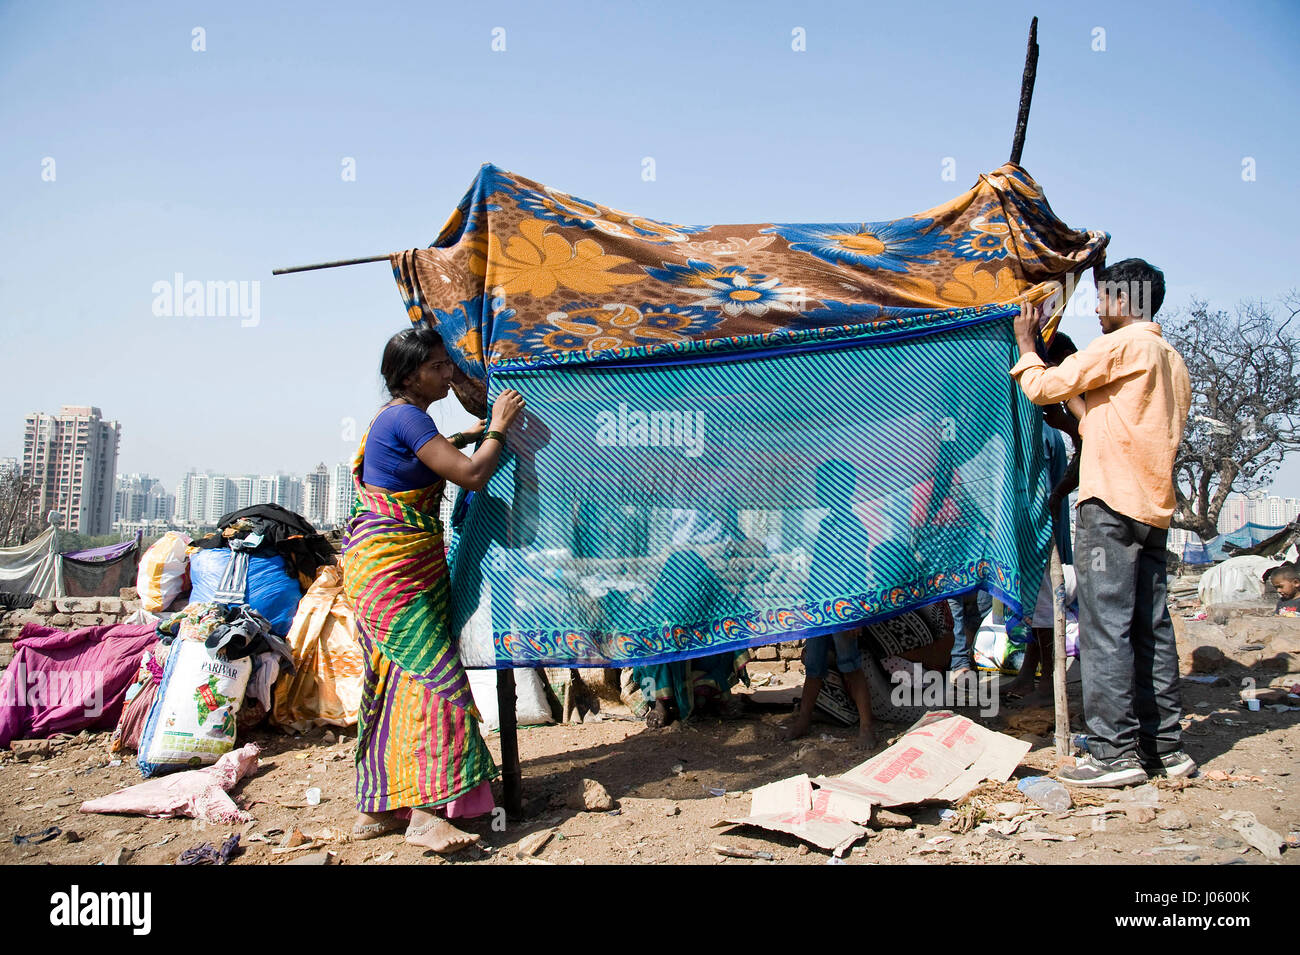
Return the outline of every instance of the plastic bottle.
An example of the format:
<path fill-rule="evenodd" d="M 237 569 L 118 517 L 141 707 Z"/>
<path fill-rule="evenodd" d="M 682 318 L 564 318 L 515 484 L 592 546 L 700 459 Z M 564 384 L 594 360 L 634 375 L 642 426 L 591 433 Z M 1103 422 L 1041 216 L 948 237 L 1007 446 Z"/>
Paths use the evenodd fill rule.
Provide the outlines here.
<path fill-rule="evenodd" d="M 1058 781 L 1044 776 L 1034 776 L 1021 779 L 1017 785 L 1017 789 L 1033 802 L 1042 808 L 1051 811 L 1063 811 L 1071 808 L 1072 800 L 1068 789 Z"/>

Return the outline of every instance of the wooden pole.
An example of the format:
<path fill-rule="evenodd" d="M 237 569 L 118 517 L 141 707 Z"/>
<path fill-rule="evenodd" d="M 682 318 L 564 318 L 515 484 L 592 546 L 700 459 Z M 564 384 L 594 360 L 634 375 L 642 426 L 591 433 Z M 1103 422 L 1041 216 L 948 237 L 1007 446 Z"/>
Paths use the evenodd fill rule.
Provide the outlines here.
<path fill-rule="evenodd" d="M 386 262 L 390 260 L 390 254 L 377 256 L 340 260 L 315 264 L 274 269 L 271 275 L 278 275 L 315 270 L 325 269 L 376 262 Z"/>
<path fill-rule="evenodd" d="M 1054 540 L 1050 557 L 1049 574 L 1053 595 L 1053 688 L 1055 712 L 1055 747 L 1058 758 L 1068 757 L 1070 753 L 1070 724 L 1068 708 L 1066 673 L 1067 660 L 1066 655 L 1065 589 L 1062 563 Z"/>
<path fill-rule="evenodd" d="M 1031 21 L 1026 57 L 1022 81 L 1018 114 L 1010 158 L 1010 162 L 1019 165 L 1023 149 L 1036 74 L 1039 51 L 1037 40 L 1038 17 L 1034 16 Z"/>
<path fill-rule="evenodd" d="M 518 747 L 516 705 L 516 688 L 512 669 L 498 670 L 497 692 L 502 758 L 502 778 L 504 805 L 508 818 L 518 819 L 522 814 L 522 774 Z"/>

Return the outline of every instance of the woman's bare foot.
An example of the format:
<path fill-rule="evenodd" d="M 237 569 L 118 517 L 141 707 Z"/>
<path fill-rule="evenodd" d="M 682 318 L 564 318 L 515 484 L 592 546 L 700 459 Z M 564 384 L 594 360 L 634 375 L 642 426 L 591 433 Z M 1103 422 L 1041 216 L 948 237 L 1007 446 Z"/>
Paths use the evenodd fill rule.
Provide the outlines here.
<path fill-rule="evenodd" d="M 402 827 L 403 822 L 392 810 L 378 813 L 367 813 L 359 812 L 356 817 L 352 829 L 351 837 L 353 841 L 363 841 L 375 838 L 397 831 Z"/>
<path fill-rule="evenodd" d="M 860 727 L 855 744 L 856 748 L 863 750 L 871 750 L 876 748 L 877 741 L 872 724 L 867 724 Z"/>
<path fill-rule="evenodd" d="M 469 847 L 480 841 L 480 835 L 461 831 L 444 819 L 422 811 L 412 812 L 410 824 L 406 830 L 405 841 L 431 850 L 441 855 L 448 855 Z"/>

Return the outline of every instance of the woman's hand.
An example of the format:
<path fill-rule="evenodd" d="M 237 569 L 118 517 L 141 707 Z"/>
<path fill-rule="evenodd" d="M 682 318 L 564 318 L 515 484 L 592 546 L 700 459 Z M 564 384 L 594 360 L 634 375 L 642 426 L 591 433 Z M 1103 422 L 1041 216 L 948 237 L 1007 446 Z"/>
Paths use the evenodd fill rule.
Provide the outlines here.
<path fill-rule="evenodd" d="M 486 420 L 479 420 L 477 423 L 459 432 L 460 436 L 464 441 L 466 446 L 479 440 L 482 436 L 486 429 Z"/>
<path fill-rule="evenodd" d="M 525 404 L 524 399 L 520 393 L 512 389 L 506 389 L 498 397 L 494 403 L 489 430 L 506 431 L 517 417 L 524 410 Z"/>

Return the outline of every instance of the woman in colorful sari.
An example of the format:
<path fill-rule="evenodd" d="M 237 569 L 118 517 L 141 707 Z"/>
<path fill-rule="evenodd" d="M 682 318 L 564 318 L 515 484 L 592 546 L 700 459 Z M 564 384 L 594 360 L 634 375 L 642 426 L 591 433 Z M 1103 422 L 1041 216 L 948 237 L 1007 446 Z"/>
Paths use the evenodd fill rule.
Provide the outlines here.
<path fill-rule="evenodd" d="M 358 818 L 353 828 L 353 839 L 370 839 L 405 826 L 405 841 L 445 854 L 464 849 L 480 838 L 456 828 L 447 820 L 480 815 L 493 810 L 490 782 L 498 773 L 481 735 L 467 677 L 448 627 L 448 578 L 439 509 L 447 479 L 469 490 L 480 490 L 497 467 L 508 428 L 523 408 L 521 395 L 508 389 L 495 401 L 488 429 L 482 424 L 449 440 L 441 435 L 425 409 L 448 394 L 454 368 L 443 343 L 435 332 L 421 326 L 394 335 L 385 348 L 380 370 L 392 399 L 377 415 L 361 442 L 352 466 L 357 497 L 344 546 L 344 594 L 355 611 L 365 662 L 356 751 Z M 457 449 L 482 436 L 482 444 L 471 458 Z"/>

